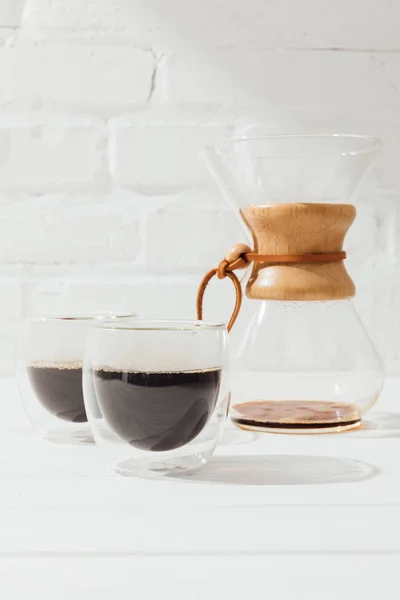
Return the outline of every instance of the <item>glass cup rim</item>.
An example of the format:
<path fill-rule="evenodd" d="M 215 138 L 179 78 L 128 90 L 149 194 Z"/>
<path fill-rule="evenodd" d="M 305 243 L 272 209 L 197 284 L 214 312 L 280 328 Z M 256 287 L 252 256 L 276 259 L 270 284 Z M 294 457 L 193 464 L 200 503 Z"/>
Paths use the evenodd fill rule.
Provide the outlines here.
<path fill-rule="evenodd" d="M 217 322 L 195 320 L 161 319 L 142 318 L 140 319 L 135 319 L 131 322 L 117 321 L 110 320 L 100 321 L 95 327 L 95 329 L 114 331 L 158 331 L 190 331 L 213 330 L 226 330 L 227 324 L 223 322 Z"/>
<path fill-rule="evenodd" d="M 105 313 L 99 312 L 74 314 L 52 314 L 52 313 L 40 315 L 32 315 L 28 316 L 24 319 L 26 323 L 41 323 L 58 321 L 77 322 L 97 322 L 101 323 L 105 321 L 111 321 L 109 322 L 117 321 L 121 319 L 125 320 L 126 319 L 136 318 L 136 313 L 117 313 L 113 314 L 112 312 Z"/>

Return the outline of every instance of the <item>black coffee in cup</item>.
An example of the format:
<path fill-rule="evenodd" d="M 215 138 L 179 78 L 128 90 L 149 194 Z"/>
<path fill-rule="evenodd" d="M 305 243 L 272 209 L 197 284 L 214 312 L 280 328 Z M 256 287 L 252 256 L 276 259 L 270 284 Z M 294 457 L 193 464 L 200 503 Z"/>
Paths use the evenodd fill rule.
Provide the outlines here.
<path fill-rule="evenodd" d="M 45 408 L 52 414 L 63 420 L 78 423 L 82 423 L 87 421 L 87 417 L 84 404 L 82 385 L 82 362 L 58 363 L 39 363 L 28 364 L 27 373 L 34 391 L 38 399 Z"/>
<path fill-rule="evenodd" d="M 138 449 L 156 451 L 174 450 L 185 445 L 194 439 L 203 429 L 215 409 L 220 387 L 221 368 L 187 371 L 157 372 L 126 371 L 108 368 L 93 369 L 94 386 L 99 407 L 103 417 L 111 428 L 120 438 Z"/>

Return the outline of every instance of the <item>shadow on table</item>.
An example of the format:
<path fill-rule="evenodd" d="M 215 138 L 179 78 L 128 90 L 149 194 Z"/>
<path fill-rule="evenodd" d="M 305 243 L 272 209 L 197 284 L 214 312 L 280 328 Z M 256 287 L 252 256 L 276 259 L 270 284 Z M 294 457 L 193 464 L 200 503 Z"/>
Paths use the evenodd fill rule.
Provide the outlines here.
<path fill-rule="evenodd" d="M 363 420 L 363 424 L 361 428 L 356 430 L 350 431 L 345 433 L 346 437 L 370 439 L 377 438 L 400 438 L 400 413 L 384 412 L 386 413 L 371 413 Z"/>
<path fill-rule="evenodd" d="M 273 456 L 256 455 L 252 456 L 239 455 L 226 457 L 214 457 L 206 467 L 198 472 L 181 478 L 176 476 L 174 478 L 189 482 L 210 483 L 232 485 L 274 486 L 283 485 L 298 485 L 331 484 L 357 482 L 371 478 L 379 474 L 379 470 L 373 465 L 351 459 L 322 456 L 283 455 Z"/>

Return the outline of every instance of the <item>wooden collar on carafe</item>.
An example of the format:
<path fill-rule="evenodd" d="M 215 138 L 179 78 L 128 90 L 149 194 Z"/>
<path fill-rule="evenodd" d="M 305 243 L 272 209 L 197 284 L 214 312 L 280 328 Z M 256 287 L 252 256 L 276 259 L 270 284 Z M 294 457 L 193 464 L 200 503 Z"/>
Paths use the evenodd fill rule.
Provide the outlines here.
<path fill-rule="evenodd" d="M 355 296 L 355 287 L 343 263 L 346 253 L 342 250 L 344 238 L 355 217 L 355 206 L 348 204 L 324 204 L 299 203 L 282 205 L 260 206 L 250 205 L 240 212 L 254 239 L 255 250 L 244 244 L 235 244 L 218 266 L 207 273 L 200 284 L 197 299 L 197 317 L 202 320 L 202 304 L 205 289 L 211 279 L 216 275 L 220 280 L 228 276 L 234 284 L 236 292 L 236 301 L 234 310 L 228 325 L 228 331 L 232 328 L 240 309 L 242 297 L 242 292 L 239 280 L 233 271 L 252 265 L 252 270 L 246 285 L 246 295 L 250 298 L 264 300 L 303 301 L 317 301 L 343 299 Z"/>

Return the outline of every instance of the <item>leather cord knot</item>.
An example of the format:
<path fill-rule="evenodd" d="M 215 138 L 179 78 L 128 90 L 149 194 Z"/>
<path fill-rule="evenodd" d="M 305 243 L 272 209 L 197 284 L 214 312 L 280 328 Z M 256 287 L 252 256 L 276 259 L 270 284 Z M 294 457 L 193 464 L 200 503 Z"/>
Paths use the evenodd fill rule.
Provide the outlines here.
<path fill-rule="evenodd" d="M 218 279 L 224 279 L 227 275 L 227 269 L 229 266 L 229 262 L 225 259 L 222 261 L 221 261 L 217 269 L 217 275 Z"/>
<path fill-rule="evenodd" d="M 250 262 L 247 258 L 247 254 L 251 252 L 250 247 L 246 245 L 241 243 L 236 243 L 226 255 L 223 261 L 222 260 L 217 269 L 217 275 L 219 279 L 224 279 L 227 275 L 227 273 L 236 270 L 246 268 Z"/>

